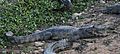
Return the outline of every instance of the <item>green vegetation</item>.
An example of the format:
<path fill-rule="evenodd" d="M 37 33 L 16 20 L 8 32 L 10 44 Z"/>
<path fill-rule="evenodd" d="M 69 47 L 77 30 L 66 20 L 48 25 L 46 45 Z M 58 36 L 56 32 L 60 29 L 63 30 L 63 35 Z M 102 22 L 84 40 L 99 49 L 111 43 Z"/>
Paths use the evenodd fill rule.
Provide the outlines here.
<path fill-rule="evenodd" d="M 6 33 L 4 32 L 12 31 L 16 36 L 23 35 L 31 33 L 35 30 L 42 27 L 49 27 L 53 25 L 57 25 L 64 24 L 66 23 L 62 23 L 64 22 L 62 21 L 67 22 L 67 20 L 71 15 L 72 13 L 84 11 L 84 9 L 88 7 L 89 5 L 93 4 L 93 1 L 95 0 L 74 0 L 73 2 L 73 6 L 74 6 L 72 11 L 58 12 L 52 12 L 51 9 L 56 8 L 60 8 L 60 4 L 56 1 L 52 2 L 51 0 L 21 0 L 16 3 L 10 3 L 6 2 L 0 3 L 0 45 L 1 43 L 0 48 L 5 46 L 4 44 L 7 42 L 4 34 Z"/>

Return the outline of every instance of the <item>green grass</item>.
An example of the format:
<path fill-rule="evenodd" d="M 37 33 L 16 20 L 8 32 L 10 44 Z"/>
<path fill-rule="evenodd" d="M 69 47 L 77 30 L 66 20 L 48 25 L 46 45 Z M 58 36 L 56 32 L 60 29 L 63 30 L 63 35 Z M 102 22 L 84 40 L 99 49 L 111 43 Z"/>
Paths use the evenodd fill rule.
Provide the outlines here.
<path fill-rule="evenodd" d="M 0 41 L 2 45 L 0 45 L 0 49 L 1 48 L 3 44 L 4 47 L 4 44 L 8 41 L 4 41 L 6 40 L 4 33 L 5 35 L 5 32 L 11 31 L 13 32 L 15 36 L 24 35 L 31 33 L 37 29 L 41 27 L 49 27 L 53 25 L 55 25 L 66 24 L 62 22 L 64 21 L 67 22 L 68 18 L 73 14 L 71 13 L 78 12 L 85 11 L 83 10 L 89 6 L 89 5 L 93 4 L 93 1 L 95 0 L 74 0 L 73 2 L 73 6 L 74 6 L 72 11 L 68 12 L 70 11 L 60 12 L 55 12 L 49 11 L 54 8 L 60 7 L 60 4 L 56 1 L 52 2 L 49 0 L 24 0 L 26 1 L 22 0 L 20 1 L 17 3 L 13 3 L 15 4 L 11 3 L 11 4 L 6 2 L 1 3 L 0 6 Z"/>

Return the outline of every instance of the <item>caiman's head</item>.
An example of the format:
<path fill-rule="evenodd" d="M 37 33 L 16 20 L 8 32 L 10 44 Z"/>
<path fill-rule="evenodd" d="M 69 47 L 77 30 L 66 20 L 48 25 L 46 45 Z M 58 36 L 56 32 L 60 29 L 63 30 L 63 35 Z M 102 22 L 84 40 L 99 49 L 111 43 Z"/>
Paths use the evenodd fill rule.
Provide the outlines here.
<path fill-rule="evenodd" d="M 100 37 L 106 37 L 106 35 L 104 36 L 103 34 L 103 30 L 104 32 L 103 28 L 98 26 L 89 24 L 85 24 L 85 25 L 80 26 L 77 31 L 76 29 L 72 35 L 72 39 L 70 36 L 70 40 L 73 41 L 77 39 L 93 38 Z M 73 36 L 74 36 L 74 37 L 73 38 Z"/>
<path fill-rule="evenodd" d="M 103 32 L 103 30 L 104 32 L 106 28 L 104 27 L 106 26 L 97 25 L 85 24 L 87 25 L 82 25 L 80 28 L 80 30 L 84 30 L 82 31 L 87 32 L 93 34 L 102 34 Z"/>
<path fill-rule="evenodd" d="M 99 25 L 87 24 L 80 26 L 81 29 L 85 28 L 84 29 L 97 30 L 103 30 L 108 27 L 101 25 Z"/>

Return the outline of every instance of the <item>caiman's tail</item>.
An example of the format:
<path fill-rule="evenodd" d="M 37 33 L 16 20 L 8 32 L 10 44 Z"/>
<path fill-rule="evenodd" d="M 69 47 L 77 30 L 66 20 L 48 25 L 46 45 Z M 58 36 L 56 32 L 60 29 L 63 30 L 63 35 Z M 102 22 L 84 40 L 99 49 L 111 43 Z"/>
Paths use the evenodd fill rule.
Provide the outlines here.
<path fill-rule="evenodd" d="M 51 37 L 51 33 L 49 32 L 43 32 L 45 31 L 37 33 L 36 33 L 24 36 L 7 36 L 8 40 L 13 44 L 20 44 L 28 42 L 33 42 L 41 40 L 42 41 L 50 38 Z"/>

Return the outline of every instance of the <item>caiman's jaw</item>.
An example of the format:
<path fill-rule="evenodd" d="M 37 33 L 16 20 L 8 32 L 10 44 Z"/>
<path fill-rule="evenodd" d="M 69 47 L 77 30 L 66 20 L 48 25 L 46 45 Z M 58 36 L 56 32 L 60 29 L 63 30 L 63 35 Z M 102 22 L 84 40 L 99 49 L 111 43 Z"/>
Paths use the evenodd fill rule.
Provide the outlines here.
<path fill-rule="evenodd" d="M 102 34 L 102 30 L 103 32 L 106 28 L 106 26 L 99 25 L 95 25 L 85 24 L 87 25 L 82 25 L 80 28 L 80 30 L 83 30 L 89 33 L 96 34 Z"/>

